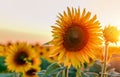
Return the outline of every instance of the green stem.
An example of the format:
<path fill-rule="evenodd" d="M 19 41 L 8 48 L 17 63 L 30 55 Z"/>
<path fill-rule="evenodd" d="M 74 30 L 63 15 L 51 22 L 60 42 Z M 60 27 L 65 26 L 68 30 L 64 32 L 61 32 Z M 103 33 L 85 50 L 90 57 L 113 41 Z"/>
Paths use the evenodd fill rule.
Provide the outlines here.
<path fill-rule="evenodd" d="M 107 76 L 106 73 L 107 63 L 108 51 L 108 42 L 106 40 L 105 44 L 104 57 L 104 61 L 102 69 L 102 73 L 101 77 L 106 77 Z"/>
<path fill-rule="evenodd" d="M 78 68 L 76 73 L 76 77 L 82 77 L 81 72 L 81 68 Z"/>
<path fill-rule="evenodd" d="M 63 70 L 62 73 L 62 77 L 65 77 L 65 70 Z"/>
<path fill-rule="evenodd" d="M 68 73 L 69 71 L 67 67 L 66 68 L 66 69 L 62 71 L 62 77 L 68 77 Z"/>
<path fill-rule="evenodd" d="M 16 77 L 20 77 L 20 73 L 16 73 L 15 76 Z"/>

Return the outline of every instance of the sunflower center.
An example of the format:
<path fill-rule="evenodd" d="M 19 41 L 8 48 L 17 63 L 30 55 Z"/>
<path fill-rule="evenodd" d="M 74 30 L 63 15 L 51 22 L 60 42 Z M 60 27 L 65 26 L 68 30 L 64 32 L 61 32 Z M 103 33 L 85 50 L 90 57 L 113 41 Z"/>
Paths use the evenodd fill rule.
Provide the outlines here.
<path fill-rule="evenodd" d="M 24 59 L 28 57 L 28 54 L 23 51 L 22 52 L 18 52 L 16 55 L 15 60 L 18 65 L 24 65 L 26 62 Z"/>
<path fill-rule="evenodd" d="M 71 51 L 78 51 L 82 49 L 83 47 L 84 49 L 85 44 L 86 46 L 87 40 L 85 40 L 89 38 L 86 38 L 87 34 L 85 30 L 81 27 L 79 25 L 73 24 L 69 27 L 68 28 L 65 33 L 63 40 L 64 40 L 63 44 L 66 50 Z"/>
<path fill-rule="evenodd" d="M 36 72 L 38 72 L 34 69 L 31 69 L 27 71 L 26 74 L 30 76 L 35 75 Z"/>
<path fill-rule="evenodd" d="M 43 52 L 40 52 L 41 57 L 43 54 Z"/>
<path fill-rule="evenodd" d="M 52 60 L 54 60 L 54 58 L 52 57 L 49 58 Z"/>

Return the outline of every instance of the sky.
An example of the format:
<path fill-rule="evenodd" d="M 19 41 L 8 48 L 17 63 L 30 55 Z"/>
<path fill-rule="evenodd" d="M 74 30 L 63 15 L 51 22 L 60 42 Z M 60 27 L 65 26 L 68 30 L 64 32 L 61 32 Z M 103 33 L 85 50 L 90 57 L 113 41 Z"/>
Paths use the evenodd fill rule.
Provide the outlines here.
<path fill-rule="evenodd" d="M 96 14 L 99 21 L 100 21 L 102 27 L 103 26 L 111 25 L 118 26 L 119 28 L 120 24 L 120 9 L 119 11 L 120 5 L 120 0 L 0 0 L 0 29 L 8 31 L 7 30 L 22 32 L 24 32 L 30 34 L 37 35 L 41 38 L 40 39 L 44 38 L 42 39 L 48 38 L 43 42 L 46 42 L 52 39 L 52 35 L 51 30 L 52 30 L 51 26 L 54 25 L 55 25 L 58 13 L 62 13 L 65 10 L 67 10 L 67 7 L 73 7 L 78 8 L 79 6 L 82 11 L 85 7 L 87 11 L 89 11 L 94 15 Z"/>

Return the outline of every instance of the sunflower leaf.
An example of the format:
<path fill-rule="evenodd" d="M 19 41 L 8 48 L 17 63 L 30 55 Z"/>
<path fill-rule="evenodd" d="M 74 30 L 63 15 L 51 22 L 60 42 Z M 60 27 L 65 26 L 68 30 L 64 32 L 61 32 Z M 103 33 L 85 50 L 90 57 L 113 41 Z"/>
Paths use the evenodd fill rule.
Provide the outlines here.
<path fill-rule="evenodd" d="M 0 77 L 11 77 L 15 76 L 15 73 L 2 73 L 1 75 L 0 73 Z"/>
<path fill-rule="evenodd" d="M 48 69 L 47 67 L 45 74 L 41 77 L 53 77 L 51 76 L 56 75 L 60 72 L 66 68 L 64 67 L 62 67 L 56 63 L 52 63 L 52 64 L 48 66 Z"/>

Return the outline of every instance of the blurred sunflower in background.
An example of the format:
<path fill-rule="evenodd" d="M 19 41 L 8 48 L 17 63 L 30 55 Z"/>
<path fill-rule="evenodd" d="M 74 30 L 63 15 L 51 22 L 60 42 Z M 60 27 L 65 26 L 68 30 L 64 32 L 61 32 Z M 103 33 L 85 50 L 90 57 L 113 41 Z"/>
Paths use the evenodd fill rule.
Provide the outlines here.
<path fill-rule="evenodd" d="M 36 55 L 36 51 L 33 55 L 35 55 L 31 58 L 31 62 L 32 66 L 39 66 L 41 63 L 40 57 L 37 53 Z"/>
<path fill-rule="evenodd" d="M 115 43 L 119 41 L 120 40 L 119 36 L 120 34 L 120 30 L 117 30 L 119 29 L 115 26 L 108 25 L 110 26 L 105 26 L 104 30 L 103 31 L 103 35 L 105 40 L 109 42 Z"/>
<path fill-rule="evenodd" d="M 120 47 L 117 46 L 109 46 L 109 52 L 107 56 L 107 63 L 109 63 L 110 60 L 111 60 L 112 55 L 114 55 L 114 54 L 120 54 L 119 50 L 120 51 Z M 95 54 L 96 55 L 96 59 L 101 61 L 100 62 L 103 62 L 104 61 L 104 50 L 103 49 L 104 47 L 103 46 L 95 48 L 95 50 L 94 50 L 95 52 L 99 52 Z M 99 54 L 98 54 L 99 53 Z"/>
<path fill-rule="evenodd" d="M 7 46 L 5 47 L 9 47 L 13 45 L 14 45 L 14 43 L 10 41 L 8 41 L 5 45 Z"/>
<path fill-rule="evenodd" d="M 47 47 L 42 46 L 44 45 L 34 44 L 36 45 L 31 44 L 32 49 L 34 49 L 38 55 L 39 56 L 42 58 L 46 58 L 47 56 L 47 52 L 46 54 L 47 50 Z"/>
<path fill-rule="evenodd" d="M 3 45 L 0 45 L 0 56 L 5 56 L 4 47 Z"/>
<path fill-rule="evenodd" d="M 9 53 L 6 57 L 5 61 L 8 68 L 8 70 L 17 72 L 21 72 L 26 70 L 29 69 L 30 65 L 31 67 L 31 63 L 29 62 L 33 56 L 34 53 L 33 52 L 32 48 L 26 43 L 22 43 L 24 42 L 20 43 L 19 45 L 14 45 L 8 50 L 9 52 L 7 53 Z"/>
<path fill-rule="evenodd" d="M 12 42 L 8 42 L 5 44 L 1 44 L 0 47 L 0 56 L 5 57 L 7 56 L 9 48 L 14 44 Z"/>
<path fill-rule="evenodd" d="M 57 55 L 55 56 L 50 56 L 50 54 L 52 46 L 48 45 L 43 45 L 43 47 L 41 51 L 41 52 L 45 52 L 43 53 L 47 55 L 44 55 L 44 59 L 45 59 L 49 62 L 57 62 Z"/>
<path fill-rule="evenodd" d="M 49 51 L 49 47 L 44 46 L 42 45 L 38 51 L 39 55 L 43 58 L 46 59 L 47 57 L 47 52 Z"/>
<path fill-rule="evenodd" d="M 48 54 L 48 57 L 47 58 L 48 62 L 53 62 L 51 63 L 57 62 L 57 59 L 58 55 L 53 56 L 49 56 L 49 52 Z"/>
<path fill-rule="evenodd" d="M 23 77 L 39 77 L 37 74 L 38 71 L 39 73 L 40 69 L 41 68 L 34 66 L 32 66 L 32 67 L 27 70 L 27 71 L 23 73 Z"/>
<path fill-rule="evenodd" d="M 89 58 L 95 59 L 93 58 L 95 58 L 93 50 L 96 47 L 100 46 L 102 43 L 101 37 L 102 35 L 102 30 L 100 24 L 98 20 L 95 19 L 97 19 L 96 15 L 90 18 L 91 14 L 90 12 L 86 12 L 86 10 L 85 8 L 81 14 L 80 8 L 76 9 L 77 8 L 71 8 L 71 10 L 68 6 L 67 11 L 66 13 L 64 10 L 63 14 L 59 13 L 58 20 L 56 20 L 56 25 L 58 26 L 52 26 L 53 30 L 52 29 L 53 37 L 53 41 L 52 39 L 51 43 L 53 46 L 51 52 L 52 57 L 53 56 L 57 54 L 59 63 L 64 63 L 64 65 L 70 67 L 72 65 L 76 68 L 80 67 L 82 63 L 82 66 L 84 62 L 88 62 L 89 64 Z"/>
<path fill-rule="evenodd" d="M 4 57 L 6 57 L 9 53 L 9 49 L 15 44 L 13 42 L 9 41 L 5 44 L 4 45 Z"/>

